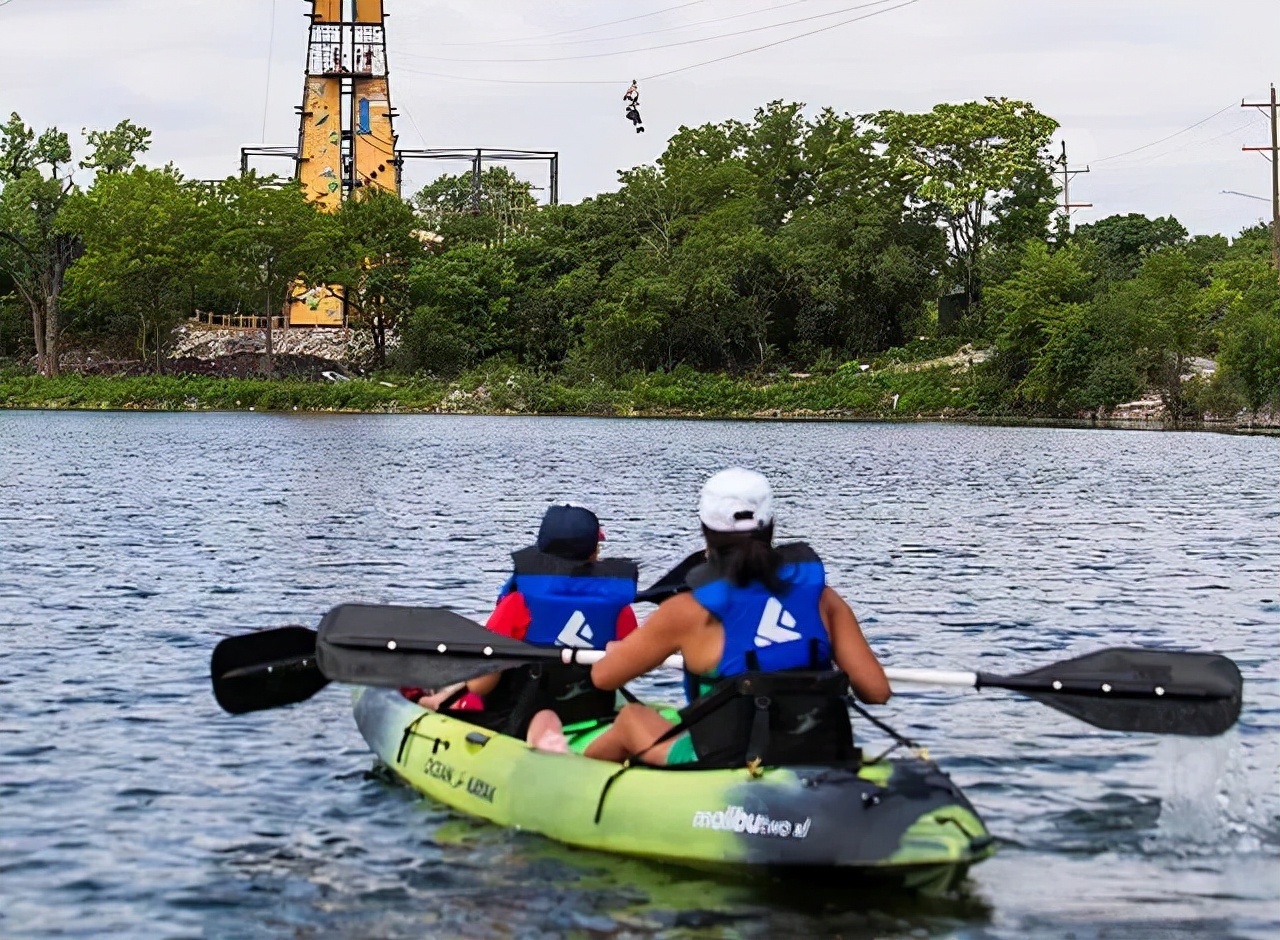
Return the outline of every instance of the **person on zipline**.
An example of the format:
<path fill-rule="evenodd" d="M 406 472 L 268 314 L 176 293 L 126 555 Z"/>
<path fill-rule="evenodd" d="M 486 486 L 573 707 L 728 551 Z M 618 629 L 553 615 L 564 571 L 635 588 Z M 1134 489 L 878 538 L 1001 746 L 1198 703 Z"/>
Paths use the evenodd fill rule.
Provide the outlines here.
<path fill-rule="evenodd" d="M 497 605 L 485 625 L 495 633 L 542 647 L 566 646 L 604 650 L 607 643 L 624 638 L 637 628 L 637 620 L 631 604 L 635 597 L 638 569 L 629 560 L 599 560 L 599 544 L 606 537 L 595 514 L 584 507 L 566 503 L 547 507 L 534 545 L 513 553 L 514 572 L 501 589 Z M 511 726 L 507 732 L 523 735 L 530 716 L 556 699 L 569 703 L 557 709 L 566 721 L 585 720 L 614 712 L 616 694 L 591 688 L 586 667 L 552 664 L 532 674 L 529 667 L 484 675 L 437 691 L 406 690 L 406 694 L 425 707 L 437 710 L 473 712 L 484 710 L 507 713 Z"/>
<path fill-rule="evenodd" d="M 590 672 L 593 685 L 607 691 L 656 669 L 672 653 L 684 656 L 687 708 L 677 726 L 648 705 L 624 705 L 612 726 L 586 747 L 585 756 L 619 762 L 635 757 L 650 765 L 703 763 L 715 766 L 739 766 L 756 749 L 755 759 L 808 747 L 839 761 L 853 750 L 844 696 L 849 684 L 864 703 L 884 703 L 892 694 L 883 669 L 868 644 L 848 603 L 826 583 L 824 566 L 814 551 L 802 542 L 773 546 L 774 516 L 770 484 L 760 473 L 735 467 L 712 475 L 702 490 L 698 513 L 707 547 L 707 563 L 687 576 L 689 591 L 665 600 L 640 629 L 614 644 Z M 545 750 L 559 750 L 559 721 L 553 711 L 542 711 L 531 722 L 528 740 Z M 758 690 L 743 694 L 724 680 L 750 673 Z M 772 745 L 756 711 L 766 707 L 768 731 L 790 719 L 790 730 L 776 732 Z M 704 706 L 713 699 L 726 703 L 711 716 Z M 777 694 L 765 690 L 774 674 L 781 680 Z M 829 670 L 838 665 L 849 682 Z M 811 734 L 807 745 L 797 739 Z"/>
<path fill-rule="evenodd" d="M 643 133 L 645 130 L 638 110 L 639 98 L 638 83 L 634 79 L 622 98 L 626 102 L 625 115 L 634 125 L 637 133 Z"/>

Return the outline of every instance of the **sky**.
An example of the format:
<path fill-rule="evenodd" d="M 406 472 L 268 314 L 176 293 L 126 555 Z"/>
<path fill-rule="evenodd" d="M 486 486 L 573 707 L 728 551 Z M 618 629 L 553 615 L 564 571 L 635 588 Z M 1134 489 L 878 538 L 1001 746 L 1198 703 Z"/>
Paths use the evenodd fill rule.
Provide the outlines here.
<path fill-rule="evenodd" d="M 1280 0 L 765 0 L 386 0 L 392 92 L 401 147 L 554 149 L 561 153 L 561 200 L 574 201 L 616 187 L 618 170 L 654 161 L 678 127 L 750 118 L 757 106 L 779 99 L 856 114 L 888 109 L 924 112 L 936 104 L 1002 96 L 1026 100 L 1062 124 L 1053 147 L 1066 143 L 1070 167 L 1090 168 L 1071 182 L 1071 201 L 1094 204 L 1073 212 L 1076 225 L 1117 213 L 1176 216 L 1193 234 L 1234 233 L 1270 214 L 1271 169 L 1267 157 L 1240 147 L 1270 145 L 1267 112 L 1240 108 L 1241 100 L 1266 101 L 1271 81 L 1280 81 Z M 16 111 L 36 128 L 106 128 L 126 117 L 153 130 L 149 164 L 175 163 L 189 178 L 220 178 L 236 171 L 242 145 L 295 143 L 306 45 L 308 0 L 0 0 L 0 35 L 7 39 L 0 63 L 0 112 Z M 637 135 L 623 115 L 622 94 L 632 78 L 640 79 L 646 133 Z M 406 195 L 441 172 L 462 172 L 464 166 L 418 163 L 406 173 Z M 531 164 L 516 170 L 545 186 L 543 171 Z M 288 162 L 261 166 L 289 172 Z"/>

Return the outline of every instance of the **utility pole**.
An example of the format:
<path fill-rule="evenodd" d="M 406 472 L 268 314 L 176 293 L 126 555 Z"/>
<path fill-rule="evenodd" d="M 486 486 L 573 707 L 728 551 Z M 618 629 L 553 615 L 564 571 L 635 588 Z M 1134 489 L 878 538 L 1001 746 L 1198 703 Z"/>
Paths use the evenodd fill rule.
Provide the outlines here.
<path fill-rule="evenodd" d="M 1061 206 L 1065 229 L 1068 234 L 1070 233 L 1070 221 L 1071 211 L 1076 208 L 1092 207 L 1092 203 L 1071 203 L 1069 193 L 1069 186 L 1071 179 L 1078 174 L 1091 172 L 1088 166 L 1083 169 L 1069 169 L 1065 141 L 1062 141 L 1061 156 L 1057 162 L 1061 168 L 1063 200 Z"/>
<path fill-rule="evenodd" d="M 1249 103 L 1242 100 L 1242 106 L 1270 110 L 1271 142 L 1270 147 L 1243 147 L 1242 151 L 1269 152 L 1272 169 L 1272 224 L 1271 229 L 1273 248 L 1273 261 L 1280 276 L 1280 138 L 1277 126 L 1277 100 L 1276 89 L 1273 82 L 1270 89 L 1270 101 L 1266 103 Z"/>

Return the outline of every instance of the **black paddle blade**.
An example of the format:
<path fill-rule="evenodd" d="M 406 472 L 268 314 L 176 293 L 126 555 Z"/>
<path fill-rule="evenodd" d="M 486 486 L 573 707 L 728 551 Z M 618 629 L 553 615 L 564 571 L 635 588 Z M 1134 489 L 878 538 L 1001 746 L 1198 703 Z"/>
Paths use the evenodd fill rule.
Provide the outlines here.
<path fill-rule="evenodd" d="M 239 714 L 301 702 L 313 696 L 329 682 L 317 665 L 315 631 L 299 626 L 288 626 L 225 639 L 215 647 L 211 662 L 211 676 L 214 694 L 219 705 L 228 713 Z"/>
<path fill-rule="evenodd" d="M 560 650 L 539 648 L 490 632 L 481 625 L 448 609 L 380 605 L 344 604 L 330 610 L 321 621 L 317 646 L 320 668 L 331 680 L 363 685 L 389 687 L 413 686 L 435 689 L 489 673 L 545 660 L 560 661 Z"/>
<path fill-rule="evenodd" d="M 701 549 L 692 553 L 674 568 L 648 588 L 638 592 L 635 601 L 659 604 L 670 597 L 688 589 L 686 579 L 689 573 L 707 560 L 705 549 Z"/>
<path fill-rule="evenodd" d="M 1009 678 L 980 673 L 978 687 L 998 687 L 1020 692 L 1044 704 L 1106 730 L 1214 737 L 1235 725 L 1241 709 L 1243 681 L 1237 665 L 1228 658 L 1214 654 L 1138 649 L 1109 649 L 1068 660 Z"/>

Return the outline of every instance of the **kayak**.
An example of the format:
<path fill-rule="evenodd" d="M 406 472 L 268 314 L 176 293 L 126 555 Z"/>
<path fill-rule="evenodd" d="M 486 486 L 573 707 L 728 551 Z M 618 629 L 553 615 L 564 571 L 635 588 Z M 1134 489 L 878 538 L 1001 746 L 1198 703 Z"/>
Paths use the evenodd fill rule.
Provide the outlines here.
<path fill-rule="evenodd" d="M 354 691 L 355 722 L 376 756 L 410 787 L 460 813 L 535 833 L 573 846 L 736 875 L 831 877 L 849 885 L 889 883 L 925 894 L 945 893 L 962 880 L 969 867 L 994 853 L 995 841 L 961 790 L 931 762 L 917 757 L 875 760 L 848 767 L 816 766 L 718 769 L 628 767 L 579 755 L 539 752 L 519 739 L 420 707 L 392 689 L 363 687 Z M 590 734 L 571 736 L 571 747 L 583 748 Z"/>

